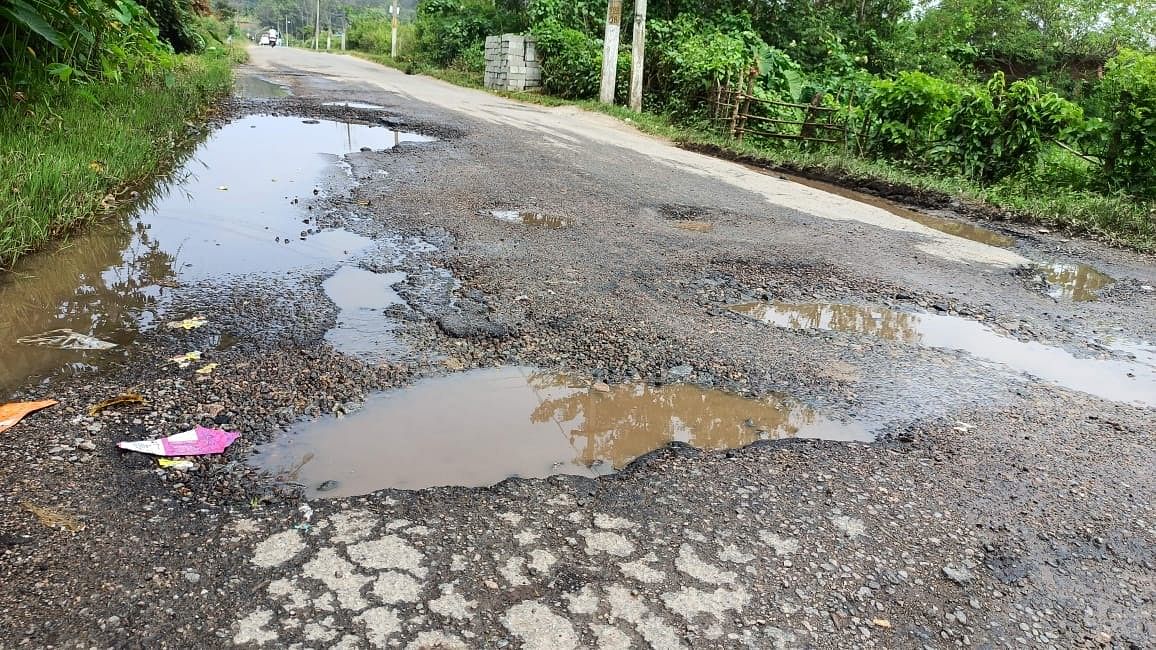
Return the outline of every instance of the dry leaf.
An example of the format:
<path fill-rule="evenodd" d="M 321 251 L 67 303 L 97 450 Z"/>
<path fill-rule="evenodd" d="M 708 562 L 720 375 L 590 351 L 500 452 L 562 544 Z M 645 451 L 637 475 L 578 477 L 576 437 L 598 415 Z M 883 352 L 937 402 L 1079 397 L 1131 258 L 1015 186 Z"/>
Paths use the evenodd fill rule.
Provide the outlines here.
<path fill-rule="evenodd" d="M 147 404 L 146 400 L 136 391 L 126 391 L 115 396 L 104 400 L 89 407 L 89 416 L 95 416 L 104 411 L 115 406 L 129 405 L 140 406 Z"/>
<path fill-rule="evenodd" d="M 189 330 L 201 327 L 209 322 L 203 317 L 197 316 L 178 321 L 174 321 L 167 323 L 167 327 L 174 329 L 182 329 Z"/>
<path fill-rule="evenodd" d="M 21 506 L 26 510 L 36 516 L 40 523 L 51 528 L 58 528 L 72 532 L 77 532 L 83 529 L 84 525 L 74 517 L 58 509 L 45 506 L 40 506 L 27 502 L 21 502 Z"/>
<path fill-rule="evenodd" d="M 210 363 L 196 370 L 195 373 L 201 375 L 207 375 L 212 373 L 219 365 L 218 363 Z"/>
<path fill-rule="evenodd" d="M 179 368 L 187 368 L 193 361 L 199 361 L 202 357 L 202 353 L 199 351 L 192 351 L 185 354 L 170 358 L 169 361 L 177 364 Z"/>

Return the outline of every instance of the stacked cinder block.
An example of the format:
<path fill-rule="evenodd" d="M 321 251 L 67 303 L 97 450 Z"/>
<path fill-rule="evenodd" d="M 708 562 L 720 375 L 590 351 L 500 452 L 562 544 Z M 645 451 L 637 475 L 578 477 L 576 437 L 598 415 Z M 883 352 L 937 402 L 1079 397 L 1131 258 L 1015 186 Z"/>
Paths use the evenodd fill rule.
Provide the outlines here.
<path fill-rule="evenodd" d="M 504 35 L 487 37 L 485 45 L 485 68 L 484 85 L 488 88 L 516 91 L 532 90 L 541 86 L 541 70 L 533 38 L 512 34 Z"/>

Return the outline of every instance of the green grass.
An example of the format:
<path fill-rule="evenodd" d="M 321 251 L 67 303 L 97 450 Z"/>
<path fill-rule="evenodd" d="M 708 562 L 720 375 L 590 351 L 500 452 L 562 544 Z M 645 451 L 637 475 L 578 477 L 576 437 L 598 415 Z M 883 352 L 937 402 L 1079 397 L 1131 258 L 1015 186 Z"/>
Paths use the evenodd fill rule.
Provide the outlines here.
<path fill-rule="evenodd" d="M 869 160 L 832 151 L 818 153 L 803 151 L 791 145 L 781 146 L 738 141 L 703 127 L 676 122 L 668 116 L 645 112 L 640 114 L 620 106 L 610 106 L 591 100 L 571 101 L 535 92 L 516 93 L 490 90 L 495 95 L 546 106 L 571 105 L 606 114 L 630 123 L 644 132 L 719 156 L 806 176 L 814 176 L 854 188 L 870 182 L 887 182 L 909 194 L 957 199 L 978 212 L 1030 223 L 1035 223 L 1146 252 L 1156 251 L 1156 203 L 1120 195 L 1109 195 L 1052 183 L 1053 179 L 1016 178 L 987 188 L 965 178 L 924 173 L 883 161 Z M 480 74 L 458 69 L 442 69 L 366 52 L 350 52 L 355 55 L 384 65 L 437 78 L 461 86 L 482 89 Z"/>
<path fill-rule="evenodd" d="M 189 146 L 188 123 L 196 121 L 232 84 L 232 65 L 245 51 L 216 49 L 199 56 L 182 57 L 168 82 L 159 78 L 127 80 L 119 84 L 107 83 L 70 84 L 27 89 L 24 100 L 0 106 L 0 180 L 0 268 L 8 267 L 21 255 L 65 236 L 68 232 L 113 209 L 120 198 L 172 166 L 181 151 Z"/>

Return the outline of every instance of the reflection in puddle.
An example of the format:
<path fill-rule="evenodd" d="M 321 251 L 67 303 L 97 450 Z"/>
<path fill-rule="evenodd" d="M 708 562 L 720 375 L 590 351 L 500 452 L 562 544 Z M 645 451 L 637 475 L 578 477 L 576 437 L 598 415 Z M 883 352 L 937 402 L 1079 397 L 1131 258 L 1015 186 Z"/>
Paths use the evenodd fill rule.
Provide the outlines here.
<path fill-rule="evenodd" d="M 835 304 L 785 304 L 747 303 L 730 307 L 732 311 L 778 327 L 793 329 L 809 329 L 868 334 L 882 338 L 935 348 L 963 351 L 977 358 L 999 363 L 1042 380 L 1108 400 L 1156 406 L 1156 364 L 1147 364 L 1139 354 L 1131 361 L 1077 357 L 1060 348 L 1033 342 L 1025 342 L 999 334 L 981 323 L 964 318 L 938 314 L 900 312 L 883 308 Z"/>
<path fill-rule="evenodd" d="M 305 268 L 326 268 L 367 247 L 371 240 L 343 230 L 320 229 L 301 223 L 308 214 L 303 206 L 290 204 L 294 198 L 312 196 L 316 181 L 333 167 L 335 156 L 364 147 L 389 148 L 402 139 L 423 142 L 429 137 L 331 121 L 306 124 L 296 117 L 249 116 L 222 127 L 195 150 L 186 164 L 173 175 L 174 181 L 158 189 L 136 214 L 116 217 L 83 230 L 58 249 L 24 257 L 10 273 L 0 277 L 0 391 L 14 388 L 31 376 L 57 370 L 87 371 L 125 355 L 138 330 L 155 320 L 173 285 L 234 274 L 275 273 Z M 14 344 L 17 338 L 65 328 L 119 345 L 109 351 L 75 351 Z"/>
<path fill-rule="evenodd" d="M 237 75 L 235 79 L 234 94 L 238 97 L 245 99 L 275 99 L 289 96 L 290 92 L 288 88 L 255 76 L 243 75 Z"/>
<path fill-rule="evenodd" d="M 355 101 L 331 101 L 327 102 L 323 102 L 322 106 L 332 106 L 370 110 L 384 110 L 386 107 L 379 105 L 370 103 Z"/>
<path fill-rule="evenodd" d="M 563 375 L 529 368 L 505 367 L 459 373 L 371 397 L 362 410 L 348 417 L 311 423 L 262 448 L 254 461 L 264 469 L 305 485 L 310 496 L 336 497 L 363 494 L 382 488 L 416 489 L 446 485 L 481 486 L 493 484 L 512 476 L 543 477 L 555 474 L 598 475 L 622 468 L 635 458 L 675 440 L 708 449 L 736 448 L 764 438 L 804 437 L 845 440 L 871 440 L 871 436 L 858 426 L 831 421 L 804 405 L 785 398 L 754 400 L 686 385 L 620 385 L 601 392 Z M 319 492 L 316 487 L 328 481 L 337 481 L 336 489 Z"/>
<path fill-rule="evenodd" d="M 1049 286 L 1048 294 L 1054 298 L 1076 301 L 1093 301 L 1097 299 L 1099 290 L 1114 282 L 1113 278 L 1091 267 L 1081 264 L 1069 264 L 1056 263 L 1052 264 L 1042 264 L 1037 267 L 1046 280 Z"/>
<path fill-rule="evenodd" d="M 761 172 L 785 177 L 790 181 L 880 208 L 902 218 L 910 220 L 944 233 L 996 247 L 1009 248 L 1015 243 L 1012 238 L 965 221 L 936 216 L 910 209 L 889 200 L 845 188 L 832 184 L 805 178 L 760 170 Z"/>
<path fill-rule="evenodd" d="M 394 321 L 382 313 L 386 308 L 405 302 L 391 287 L 406 279 L 406 274 L 401 272 L 378 274 L 360 268 L 344 266 L 322 284 L 326 294 L 340 310 L 336 326 L 327 332 L 326 338 L 338 351 L 367 360 L 383 361 L 391 352 L 398 351 L 398 344 L 393 334 L 395 328 Z"/>
<path fill-rule="evenodd" d="M 491 216 L 500 221 L 511 223 L 548 228 L 552 229 L 565 228 L 573 224 L 562 216 L 546 214 L 529 211 L 509 210 L 490 210 Z"/>

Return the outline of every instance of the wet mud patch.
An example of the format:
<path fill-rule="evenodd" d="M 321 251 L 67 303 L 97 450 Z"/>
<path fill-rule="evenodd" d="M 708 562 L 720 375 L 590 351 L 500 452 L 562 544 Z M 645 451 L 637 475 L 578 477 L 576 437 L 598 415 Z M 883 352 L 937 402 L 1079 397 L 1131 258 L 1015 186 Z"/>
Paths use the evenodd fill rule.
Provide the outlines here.
<path fill-rule="evenodd" d="M 807 406 L 781 395 L 756 400 L 682 384 L 655 386 L 643 384 L 610 385 L 528 367 L 503 367 L 423 380 L 410 387 L 371 397 L 363 409 L 342 419 L 308 423 L 259 450 L 253 462 L 290 482 L 300 482 L 308 496 L 353 496 L 384 488 L 411 489 L 450 485 L 477 487 L 494 484 L 511 477 L 540 477 L 566 473 L 591 477 L 623 469 L 634 459 L 676 441 L 704 449 L 733 449 L 758 441 L 793 437 L 869 441 L 873 437 L 858 424 L 833 422 Z"/>
<path fill-rule="evenodd" d="M 752 302 L 734 305 L 729 308 L 737 314 L 779 328 L 795 330 L 811 330 L 864 335 L 905 344 L 964 353 L 974 358 L 1004 366 L 1011 370 L 1045 382 L 1112 401 L 1152 407 L 1156 404 L 1156 356 L 1141 345 L 1135 346 L 1126 359 L 1111 357 L 1078 357 L 1064 349 L 1032 341 L 1022 341 L 974 320 L 945 314 L 909 312 L 879 307 L 849 304 Z"/>

